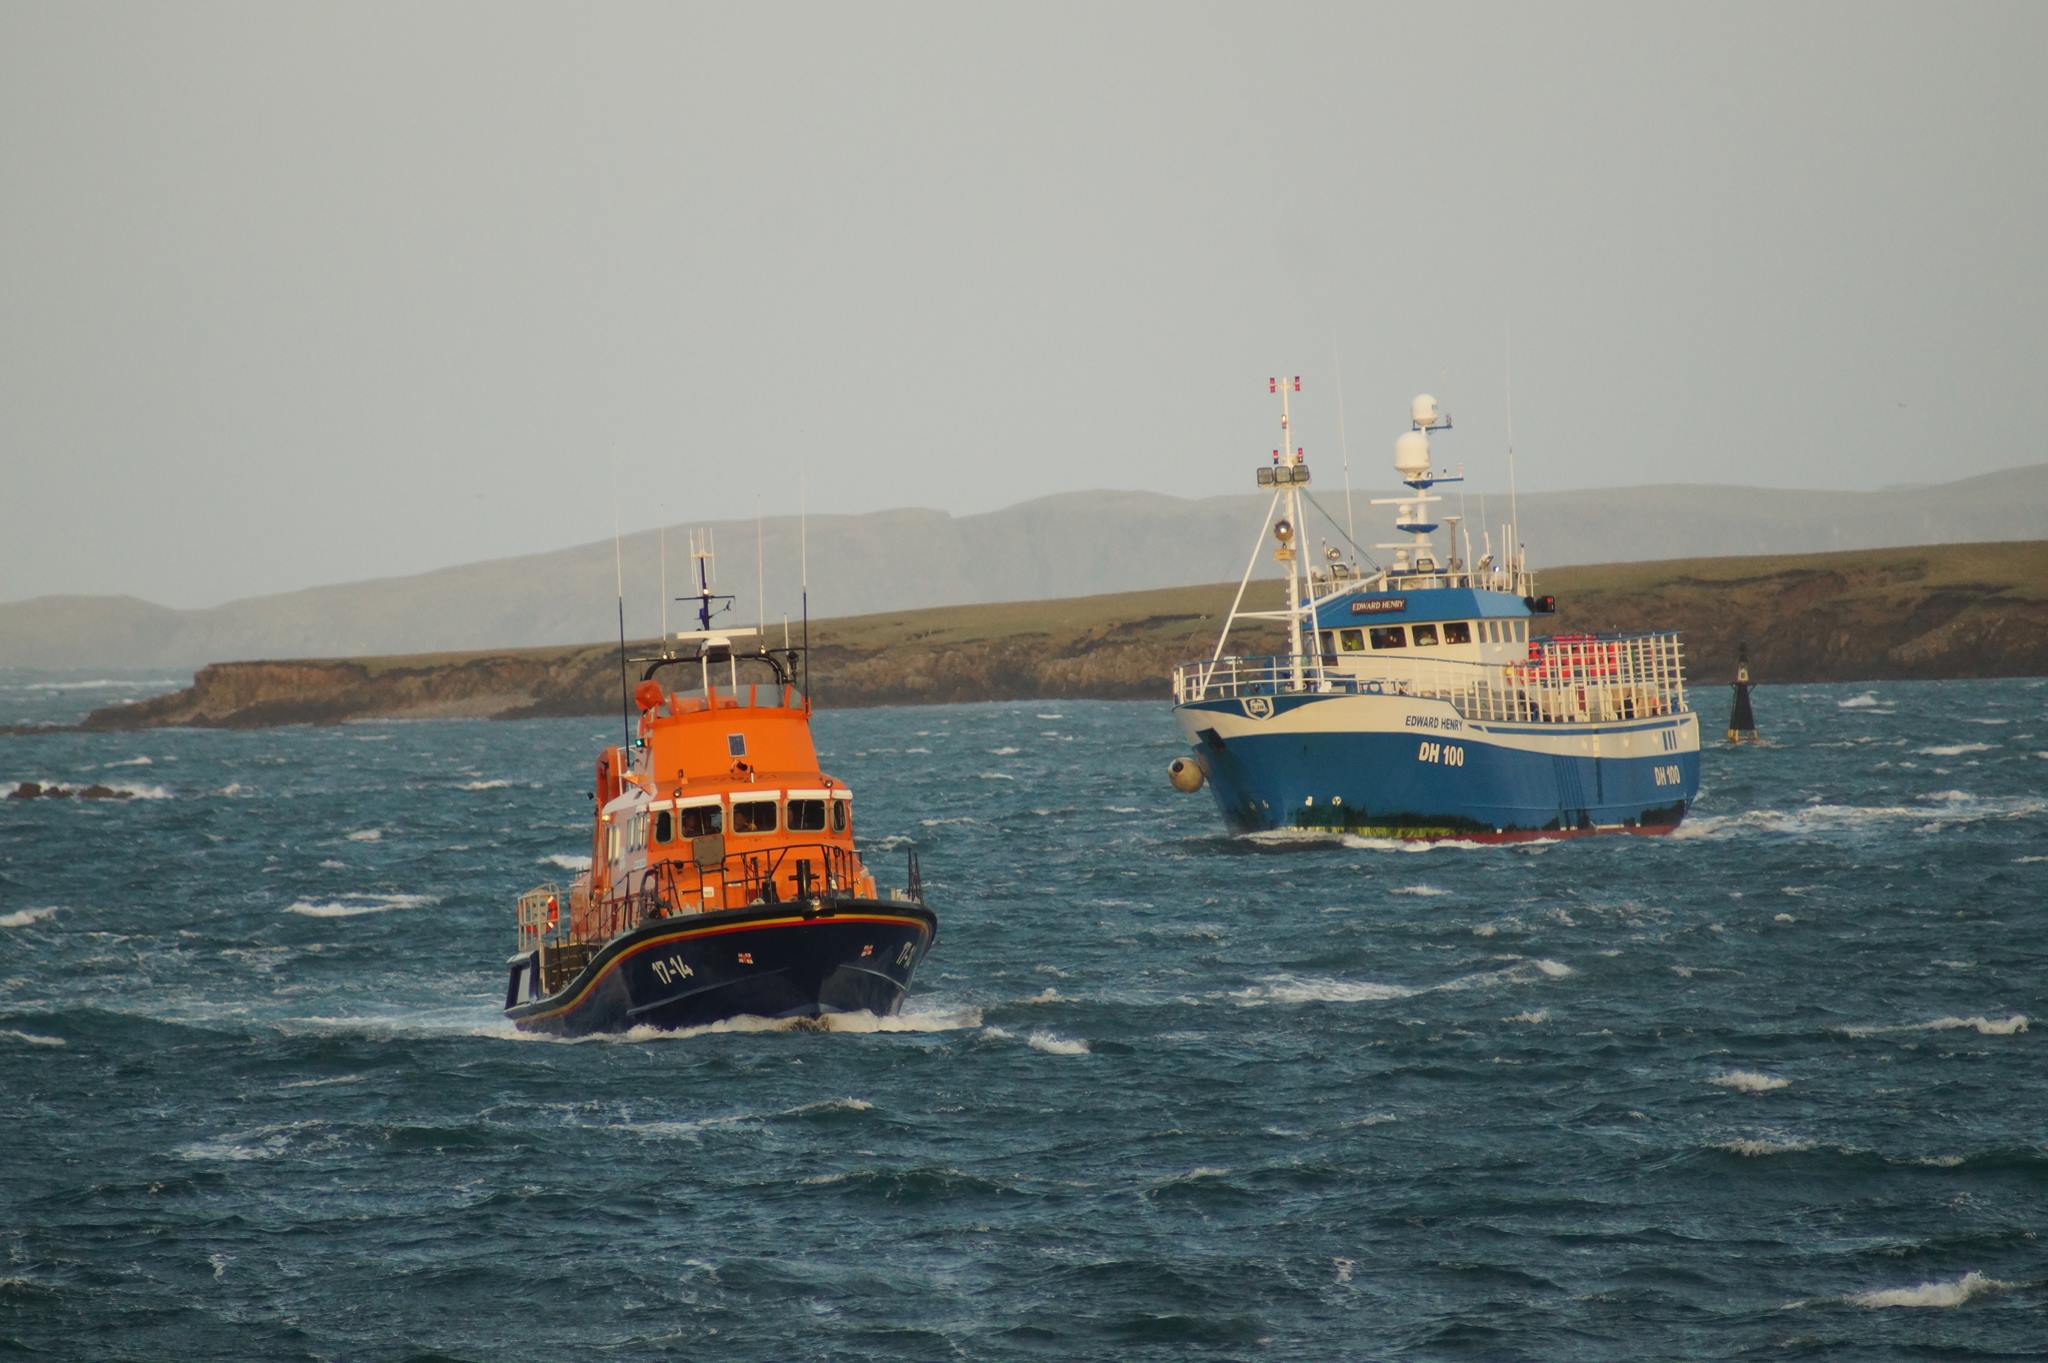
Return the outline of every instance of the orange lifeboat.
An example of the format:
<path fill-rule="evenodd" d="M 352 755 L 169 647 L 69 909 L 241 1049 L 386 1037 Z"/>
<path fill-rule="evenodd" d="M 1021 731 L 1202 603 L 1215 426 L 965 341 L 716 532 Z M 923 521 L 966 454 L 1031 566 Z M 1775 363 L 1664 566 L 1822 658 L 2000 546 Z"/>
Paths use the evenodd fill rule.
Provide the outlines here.
<path fill-rule="evenodd" d="M 792 675 L 801 650 L 737 647 L 733 637 L 707 630 L 679 636 L 695 649 L 649 659 L 632 698 L 639 713 L 629 748 L 610 747 L 596 759 L 591 865 L 570 887 L 566 925 L 555 886 L 538 887 L 520 899 L 519 953 L 510 959 L 505 1014 L 521 1029 L 570 1034 L 703 1025 L 736 1016 L 815 1017 L 844 1012 L 895 1013 L 938 931 L 913 853 L 902 888 L 884 891 L 856 851 L 852 790 L 821 769 L 810 729 L 811 706 Z"/>

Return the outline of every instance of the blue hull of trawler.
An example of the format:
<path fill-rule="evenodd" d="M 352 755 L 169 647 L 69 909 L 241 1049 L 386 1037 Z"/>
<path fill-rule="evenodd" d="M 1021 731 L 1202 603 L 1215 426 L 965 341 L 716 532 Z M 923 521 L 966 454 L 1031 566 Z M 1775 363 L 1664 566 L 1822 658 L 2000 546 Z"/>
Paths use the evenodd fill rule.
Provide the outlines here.
<path fill-rule="evenodd" d="M 1698 789 L 1699 765 L 1696 717 L 1687 714 L 1605 725 L 1478 724 L 1391 703 L 1378 714 L 1334 697 L 1275 697 L 1271 713 L 1254 718 L 1239 699 L 1183 704 L 1176 713 L 1229 830 L 1238 834 L 1286 829 L 1339 831 L 1391 838 L 1501 840 L 1570 836 L 1598 832 L 1666 833 L 1681 823 Z M 1327 724 L 1317 708 L 1331 709 Z"/>

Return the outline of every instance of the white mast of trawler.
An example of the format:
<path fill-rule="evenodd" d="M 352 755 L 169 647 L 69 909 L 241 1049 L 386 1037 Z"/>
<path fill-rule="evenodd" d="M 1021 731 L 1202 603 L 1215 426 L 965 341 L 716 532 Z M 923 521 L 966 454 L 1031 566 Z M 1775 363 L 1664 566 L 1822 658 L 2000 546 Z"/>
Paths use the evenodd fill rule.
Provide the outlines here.
<path fill-rule="evenodd" d="M 1416 491 L 1411 496 L 1372 499 L 1372 504 L 1397 506 L 1396 529 L 1412 536 L 1411 543 L 1375 544 L 1376 548 L 1394 550 L 1396 559 L 1387 574 L 1389 578 L 1410 572 L 1434 574 L 1440 570 L 1429 535 L 1440 526 L 1430 519 L 1426 507 L 1443 499 L 1429 494 L 1429 489 L 1437 483 L 1462 481 L 1462 476 L 1449 476 L 1432 471 L 1428 431 L 1452 429 L 1451 415 L 1439 410 L 1435 397 L 1426 394 L 1417 396 L 1411 404 L 1411 430 L 1396 439 L 1393 464 L 1400 480 Z"/>

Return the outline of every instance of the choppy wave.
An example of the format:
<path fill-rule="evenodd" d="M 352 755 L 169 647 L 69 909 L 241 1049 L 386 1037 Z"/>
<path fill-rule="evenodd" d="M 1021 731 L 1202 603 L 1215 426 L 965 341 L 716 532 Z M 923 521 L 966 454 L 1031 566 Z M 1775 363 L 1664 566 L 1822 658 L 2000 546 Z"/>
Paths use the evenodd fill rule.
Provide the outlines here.
<path fill-rule="evenodd" d="M 381 841 L 384 832 L 378 828 L 370 828 L 350 832 L 346 836 L 347 840 L 353 842 L 374 842 Z"/>
<path fill-rule="evenodd" d="M 1976 1297 L 2014 1288 L 2017 1284 L 1992 1278 L 1973 1270 L 1954 1280 L 1923 1282 L 1913 1287 L 1877 1290 L 1852 1295 L 1847 1300 L 1858 1306 L 1874 1309 L 1895 1308 L 1946 1308 L 1960 1306 Z"/>
<path fill-rule="evenodd" d="M 1394 887 L 1389 893 L 1400 895 L 1406 895 L 1429 898 L 1450 896 L 1453 891 L 1426 884 Z"/>
<path fill-rule="evenodd" d="M 1858 695 L 1837 702 L 1837 707 L 1844 710 L 1877 708 L 1883 704 L 1874 692 L 1865 692 Z"/>
<path fill-rule="evenodd" d="M 1790 1080 L 1753 1071 L 1737 1070 L 1726 1072 L 1712 1077 L 1706 1082 L 1740 1092 L 1757 1094 L 1785 1089 L 1790 1085 Z"/>
<path fill-rule="evenodd" d="M 1817 1143 L 1810 1140 L 1794 1138 L 1733 1138 L 1712 1143 L 1715 1148 L 1748 1158 L 1765 1158 L 1778 1155 L 1805 1153 L 1818 1148 Z"/>
<path fill-rule="evenodd" d="M 361 893 L 343 895 L 326 902 L 296 901 L 286 907 L 285 912 L 313 918 L 347 918 L 422 907 L 439 902 L 436 896 L 417 894 L 384 894 Z"/>
<path fill-rule="evenodd" d="M 0 928 L 18 928 L 51 918 L 59 911 L 57 907 L 33 907 L 0 916 Z"/>
<path fill-rule="evenodd" d="M 514 783 L 509 780 L 505 779 L 487 779 L 462 783 L 458 788 L 467 791 L 484 791 L 508 788 Z"/>
<path fill-rule="evenodd" d="M 1562 979 L 1575 973 L 1572 967 L 1552 960 L 1509 957 L 1503 967 L 1459 976 L 1435 984 L 1417 985 L 1311 977 L 1274 976 L 1230 995 L 1241 1005 L 1375 1002 L 1409 998 L 1431 993 L 1489 989 L 1532 982 L 1538 978 Z"/>
<path fill-rule="evenodd" d="M 67 1043 L 61 1038 L 29 1033 L 13 1029 L 0 1029 L 0 1039 L 40 1047 L 64 1047 Z"/>
<path fill-rule="evenodd" d="M 1027 1035 L 1026 1043 L 1029 1048 L 1049 1055 L 1071 1056 L 1090 1054 L 1090 1045 L 1084 1040 L 1062 1038 L 1049 1031 L 1039 1030 Z"/>
<path fill-rule="evenodd" d="M 154 765 L 154 759 L 146 755 L 141 755 L 129 759 L 110 761 L 102 764 L 103 769 Z"/>
<path fill-rule="evenodd" d="M 125 689 L 145 689 L 185 685 L 176 679 L 153 679 L 145 680 L 101 678 L 88 680 L 35 682 L 24 684 L 21 689 L 28 691 L 62 692 L 88 690 Z"/>
<path fill-rule="evenodd" d="M 1945 757 L 1959 756 L 1982 752 L 1993 751 L 1995 744 L 1972 742 L 1968 743 L 1924 746 L 1912 750 L 1921 755 Z"/>
<path fill-rule="evenodd" d="M 1972 1030 L 1984 1036 L 2008 1036 L 2026 1032 L 2031 1022 L 2025 1014 L 2012 1014 L 2004 1018 L 1989 1018 L 1980 1015 L 1967 1017 L 1948 1016 L 1917 1023 L 1846 1026 L 1839 1029 L 1844 1035 L 1865 1036 L 1925 1031 Z"/>
<path fill-rule="evenodd" d="M 590 855 L 584 854 L 551 854 L 540 859 L 540 864 L 551 865 L 563 870 L 576 871 L 590 870 L 592 864 Z"/>

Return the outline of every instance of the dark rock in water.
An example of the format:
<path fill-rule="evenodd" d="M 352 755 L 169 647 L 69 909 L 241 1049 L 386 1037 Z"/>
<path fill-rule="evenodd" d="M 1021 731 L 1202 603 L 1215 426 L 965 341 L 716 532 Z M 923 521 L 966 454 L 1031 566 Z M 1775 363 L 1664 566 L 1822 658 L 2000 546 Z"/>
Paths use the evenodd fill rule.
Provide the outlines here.
<path fill-rule="evenodd" d="M 42 788 L 42 797 L 48 799 L 57 799 L 70 798 L 73 792 L 65 788 L 56 786 Z"/>
<path fill-rule="evenodd" d="M 77 792 L 78 797 L 82 799 L 132 799 L 132 792 L 112 788 L 96 782 Z"/>
<path fill-rule="evenodd" d="M 39 783 L 26 781 L 18 784 L 16 788 L 9 793 L 7 799 L 32 799 L 41 796 L 44 792 Z"/>

